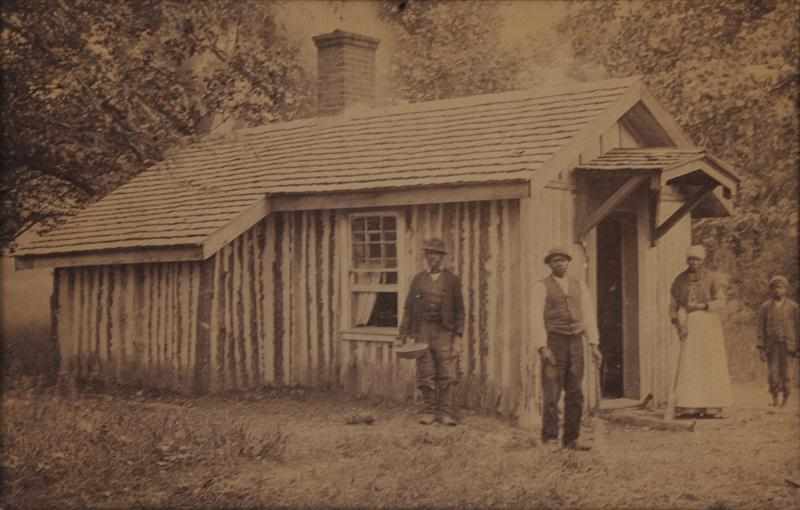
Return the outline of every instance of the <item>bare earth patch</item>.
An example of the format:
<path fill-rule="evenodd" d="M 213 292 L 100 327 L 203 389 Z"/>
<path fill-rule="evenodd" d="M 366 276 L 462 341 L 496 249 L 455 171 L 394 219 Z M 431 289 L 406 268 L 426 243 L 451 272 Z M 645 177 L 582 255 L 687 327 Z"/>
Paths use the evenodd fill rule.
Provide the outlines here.
<path fill-rule="evenodd" d="M 260 393 L 233 398 L 159 399 L 84 394 L 67 400 L 47 393 L 9 392 L 4 397 L 3 508 L 82 507 L 251 507 L 258 506 L 395 508 L 399 507 L 634 508 L 739 509 L 796 508 L 800 490 L 791 483 L 800 483 L 800 450 L 798 446 L 798 408 L 796 396 L 784 409 L 767 408 L 763 387 L 737 386 L 737 404 L 724 419 L 699 421 L 694 432 L 672 432 L 625 426 L 594 418 L 588 423 L 583 437 L 595 447 L 589 453 L 570 452 L 538 445 L 537 434 L 525 432 L 493 417 L 466 414 L 462 427 L 418 426 L 408 407 L 306 393 L 302 390 Z"/>

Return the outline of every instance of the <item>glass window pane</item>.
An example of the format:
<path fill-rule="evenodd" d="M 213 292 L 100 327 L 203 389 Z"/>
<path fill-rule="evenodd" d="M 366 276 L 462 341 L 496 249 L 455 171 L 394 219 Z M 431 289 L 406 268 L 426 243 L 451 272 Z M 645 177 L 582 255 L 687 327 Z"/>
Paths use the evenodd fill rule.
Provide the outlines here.
<path fill-rule="evenodd" d="M 388 272 L 384 273 L 384 283 L 389 284 L 397 284 L 398 282 L 398 273 L 396 272 Z"/>
<path fill-rule="evenodd" d="M 377 293 L 365 292 L 355 292 L 353 295 L 353 303 L 352 307 L 353 317 L 353 325 L 358 326 L 387 327 L 398 327 L 398 317 L 397 313 L 398 303 L 398 297 L 396 292 L 381 292 Z"/>
<path fill-rule="evenodd" d="M 359 284 L 365 284 L 370 285 L 382 283 L 381 279 L 383 273 L 375 272 L 358 272 L 354 274 L 354 283 Z"/>
<path fill-rule="evenodd" d="M 353 245 L 353 262 L 356 267 L 360 266 L 363 262 L 365 257 L 365 246 L 361 244 Z"/>
<path fill-rule="evenodd" d="M 381 250 L 381 245 L 379 244 L 369 244 L 369 256 L 370 258 L 374 258 L 380 260 L 382 255 Z"/>
<path fill-rule="evenodd" d="M 397 221 L 394 216 L 375 215 L 373 216 L 361 216 L 352 218 L 351 222 L 352 230 L 352 237 L 351 241 L 353 254 L 353 268 L 362 269 L 398 268 Z"/>

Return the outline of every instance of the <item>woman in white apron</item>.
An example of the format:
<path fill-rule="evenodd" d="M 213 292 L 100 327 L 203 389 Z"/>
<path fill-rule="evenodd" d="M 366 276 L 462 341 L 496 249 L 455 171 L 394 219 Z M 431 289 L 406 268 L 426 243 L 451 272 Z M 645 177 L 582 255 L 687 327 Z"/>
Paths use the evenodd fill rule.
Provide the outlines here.
<path fill-rule="evenodd" d="M 724 306 L 724 289 L 715 275 L 703 267 L 706 255 L 704 246 L 694 244 L 687 252 L 687 269 L 678 275 L 673 282 L 671 289 L 670 317 L 677 330 L 682 344 L 675 393 L 676 415 L 720 416 L 722 408 L 732 405 L 732 394 L 723 333 L 719 314 Z"/>

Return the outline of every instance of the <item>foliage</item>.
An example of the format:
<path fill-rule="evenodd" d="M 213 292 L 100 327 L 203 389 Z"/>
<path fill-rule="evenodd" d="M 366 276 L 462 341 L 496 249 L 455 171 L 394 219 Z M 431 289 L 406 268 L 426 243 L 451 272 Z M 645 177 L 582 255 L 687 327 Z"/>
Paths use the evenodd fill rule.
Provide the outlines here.
<path fill-rule="evenodd" d="M 68 2 L 28 1 L 6 2 L 2 11 L 3 63 L 2 124 L 4 145 L 0 189 L 3 223 L 0 227 L 0 239 L 7 239 L 36 222 L 51 220 L 101 196 L 157 160 L 183 138 L 206 134 L 221 126 L 257 124 L 290 118 L 304 113 L 309 97 L 308 81 L 298 62 L 297 52 L 274 21 L 271 4 L 254 0 L 211 0 L 197 3 L 174 0 L 135 0 L 111 3 L 105 0 L 75 0 Z"/>
<path fill-rule="evenodd" d="M 519 53 L 504 48 L 499 38 L 502 22 L 501 3 L 472 0 L 453 2 L 442 0 L 421 1 L 409 0 L 383 0 L 381 4 L 381 17 L 397 29 L 396 50 L 392 57 L 393 81 L 399 86 L 398 95 L 413 102 L 448 98 L 503 91 L 513 88 L 522 63 Z"/>
<path fill-rule="evenodd" d="M 797 285 L 797 210 L 798 119 L 797 112 L 800 71 L 798 67 L 798 3 L 789 1 L 667 0 L 656 2 L 583 2 L 574 4 L 559 29 L 570 38 L 579 62 L 602 64 L 611 76 L 641 75 L 648 87 L 677 119 L 693 141 L 731 164 L 743 174 L 735 215 L 728 219 L 700 221 L 694 228 L 694 239 L 713 247 L 714 264 L 734 274 L 734 281 L 748 306 L 764 298 L 764 285 L 771 274 L 784 271 Z"/>

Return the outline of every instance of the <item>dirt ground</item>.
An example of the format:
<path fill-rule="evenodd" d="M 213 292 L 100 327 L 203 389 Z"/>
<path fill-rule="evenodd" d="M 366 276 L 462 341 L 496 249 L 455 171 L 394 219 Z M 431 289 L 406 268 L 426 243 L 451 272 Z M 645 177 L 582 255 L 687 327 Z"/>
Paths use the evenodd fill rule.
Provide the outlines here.
<path fill-rule="evenodd" d="M 67 399 L 46 391 L 7 391 L 3 398 L 4 442 L 2 461 L 4 488 L 0 508 L 131 507 L 355 507 L 370 508 L 429 507 L 597 508 L 775 509 L 800 508 L 800 447 L 797 391 L 785 409 L 768 408 L 764 385 L 736 385 L 737 406 L 728 410 L 724 419 L 698 421 L 694 432 L 657 430 L 622 425 L 597 418 L 589 420 L 582 436 L 594 448 L 589 452 L 575 452 L 539 445 L 536 432 L 525 432 L 496 417 L 466 414 L 460 427 L 418 426 L 409 407 L 292 390 L 262 392 L 228 398 L 183 399 L 141 394 L 82 394 Z"/>

